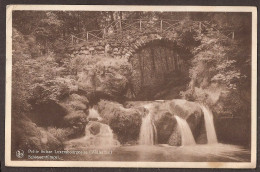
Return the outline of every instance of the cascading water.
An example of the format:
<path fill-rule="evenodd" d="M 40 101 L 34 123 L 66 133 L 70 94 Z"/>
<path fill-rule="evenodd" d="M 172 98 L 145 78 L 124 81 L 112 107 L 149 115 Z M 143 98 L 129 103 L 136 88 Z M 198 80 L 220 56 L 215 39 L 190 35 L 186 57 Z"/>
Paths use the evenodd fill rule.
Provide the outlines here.
<path fill-rule="evenodd" d="M 203 110 L 205 124 L 207 137 L 208 143 L 209 144 L 211 144 L 218 143 L 215 129 L 214 125 L 213 116 L 212 112 L 206 107 L 207 106 L 202 105 L 201 106 L 202 112 Z"/>
<path fill-rule="evenodd" d="M 81 147 L 88 147 L 86 148 L 95 147 L 102 147 L 100 148 L 106 147 L 110 147 L 119 146 L 120 144 L 114 137 L 113 131 L 112 130 L 109 125 L 99 122 L 95 120 L 96 121 L 89 121 L 85 128 L 85 136 L 82 137 L 77 139 L 70 140 L 68 143 L 68 147 L 70 146 L 77 145 Z M 102 119 L 99 114 L 95 109 L 89 109 L 89 119 Z"/>
<path fill-rule="evenodd" d="M 183 119 L 177 116 L 175 116 L 175 117 L 177 121 L 177 123 L 181 133 L 181 138 L 182 144 L 183 146 L 188 145 L 195 145 L 196 143 L 194 139 L 193 135 L 189 126 L 186 120 Z"/>
<path fill-rule="evenodd" d="M 151 105 L 145 105 L 144 107 L 147 109 L 149 110 L 150 111 L 149 112 L 146 116 L 142 118 L 142 122 L 139 137 L 139 144 L 142 145 L 152 145 L 156 144 L 157 140 L 157 131 L 155 126 L 151 118 L 151 110 L 148 109 L 152 108 L 151 107 Z"/>
<path fill-rule="evenodd" d="M 250 149 L 245 149 L 239 146 L 220 144 L 196 144 L 193 137 L 191 130 L 186 120 L 176 115 L 177 125 L 181 135 L 182 146 L 178 148 L 170 144 L 163 144 L 155 145 L 157 140 L 157 133 L 153 122 L 155 115 L 159 114 L 158 106 L 151 103 L 144 106 L 149 112 L 142 120 L 142 124 L 139 141 L 139 145 L 131 145 L 133 144 L 122 145 L 117 141 L 113 135 L 112 129 L 107 125 L 96 119 L 100 118 L 99 113 L 94 109 L 89 109 L 89 122 L 86 126 L 85 131 L 85 136 L 65 142 L 65 150 L 74 150 L 78 151 L 83 150 L 88 153 L 71 157 L 71 155 L 64 155 L 62 159 L 74 160 L 77 156 L 77 160 L 88 161 L 138 161 L 142 162 L 149 161 L 160 161 L 164 160 L 168 162 L 185 162 L 189 161 L 194 162 L 202 161 L 213 162 L 234 162 L 232 161 L 250 162 Z M 205 116 L 205 120 L 209 123 L 210 115 L 212 119 L 212 114 L 207 107 L 201 107 Z M 175 139 L 177 135 L 175 132 L 172 138 Z M 158 135 L 163 132 L 165 131 L 158 131 Z M 212 121 L 211 127 L 213 125 L 213 119 Z M 42 137 L 45 138 L 43 133 Z"/>
<path fill-rule="evenodd" d="M 100 120 L 102 119 L 99 114 L 97 110 L 93 108 L 91 108 L 90 110 L 89 108 L 89 113 L 88 118 L 89 120 L 93 119 Z"/>
<path fill-rule="evenodd" d="M 83 139 L 84 139 L 89 146 L 98 147 L 107 147 L 119 145 L 119 142 L 116 140 L 114 138 L 113 132 L 111 128 L 107 125 L 102 123 L 96 122 L 90 122 L 86 127 L 85 131 L 85 135 Z M 94 129 L 92 128 L 96 127 L 99 129 Z M 92 131 L 94 130 L 99 130 L 97 131 Z"/>

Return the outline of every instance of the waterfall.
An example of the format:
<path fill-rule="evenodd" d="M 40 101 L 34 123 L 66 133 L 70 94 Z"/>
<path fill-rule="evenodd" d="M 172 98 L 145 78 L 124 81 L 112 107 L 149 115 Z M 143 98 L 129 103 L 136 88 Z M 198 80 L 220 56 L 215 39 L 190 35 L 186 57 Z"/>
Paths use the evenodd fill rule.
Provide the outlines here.
<path fill-rule="evenodd" d="M 76 145 L 89 148 L 94 147 L 102 147 L 100 148 L 107 147 L 111 147 L 118 146 L 120 145 L 119 141 L 114 138 L 114 135 L 112 130 L 109 125 L 108 125 L 101 122 L 99 121 L 103 119 L 99 115 L 98 111 L 92 108 L 90 109 L 89 110 L 89 114 L 88 119 L 90 120 L 86 126 L 85 129 L 85 136 L 81 137 L 82 138 L 73 139 L 67 142 L 67 147 L 73 147 L 73 145 Z"/>
<path fill-rule="evenodd" d="M 202 112 L 203 110 L 205 124 L 207 137 L 208 143 L 209 144 L 218 143 L 214 125 L 213 116 L 212 112 L 206 107 L 207 106 L 202 105 L 201 106 Z"/>
<path fill-rule="evenodd" d="M 142 122 L 139 137 L 139 144 L 142 145 L 152 145 L 156 144 L 157 140 L 157 131 L 155 126 L 151 118 L 151 110 L 149 110 L 150 107 L 150 105 L 146 105 L 145 108 L 147 108 L 149 111 L 149 114 L 142 118 Z"/>
<path fill-rule="evenodd" d="M 94 121 L 90 121 L 86 126 L 85 129 L 85 133 L 84 140 L 88 140 L 87 141 L 90 146 L 112 146 L 119 145 L 119 142 L 116 140 L 114 138 L 113 132 L 109 125 L 101 123 L 101 122 Z M 89 114 L 88 119 L 91 120 L 95 119 L 99 121 L 102 119 L 99 114 L 98 111 L 93 108 L 92 108 L 90 109 L 89 110 Z"/>
<path fill-rule="evenodd" d="M 192 132 L 186 120 L 183 119 L 177 116 L 175 116 L 175 117 L 177 121 L 177 123 L 181 133 L 181 139 L 182 145 L 195 145 L 196 143 L 193 136 Z"/>
<path fill-rule="evenodd" d="M 97 110 L 93 108 L 90 108 L 89 111 L 88 120 L 101 120 L 102 119 L 99 114 Z"/>
<path fill-rule="evenodd" d="M 103 124 L 104 123 L 94 122 L 89 122 L 91 123 L 87 125 L 85 129 L 85 134 L 84 139 L 90 142 L 88 144 L 91 146 L 103 146 L 101 147 L 114 146 L 119 145 L 119 142 L 116 140 L 114 138 L 113 132 L 109 125 Z M 93 125 L 94 124 L 99 125 L 99 130 L 98 134 L 94 134 L 91 132 Z"/>

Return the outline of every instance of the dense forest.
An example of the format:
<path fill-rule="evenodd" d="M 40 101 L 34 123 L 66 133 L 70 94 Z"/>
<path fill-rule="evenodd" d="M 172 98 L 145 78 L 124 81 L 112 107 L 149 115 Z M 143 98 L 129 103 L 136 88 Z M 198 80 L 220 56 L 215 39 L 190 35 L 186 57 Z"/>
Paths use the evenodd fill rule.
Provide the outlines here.
<path fill-rule="evenodd" d="M 88 121 L 88 108 L 96 105 L 101 99 L 123 103 L 129 100 L 135 100 L 133 97 L 129 98 L 127 90 L 130 86 L 139 91 L 140 96 L 134 95 L 141 100 L 155 100 L 155 97 L 147 97 L 138 85 L 134 83 L 137 78 L 132 76 L 136 68 L 140 68 L 138 61 L 127 61 L 123 59 L 115 59 L 98 55 L 81 56 L 72 58 L 66 51 L 68 44 L 64 42 L 71 34 L 76 35 L 83 32 L 101 29 L 118 20 L 159 20 L 166 19 L 183 21 L 183 26 L 191 21 L 205 21 L 210 25 L 205 33 L 186 31 L 180 43 L 189 56 L 185 62 L 185 70 L 187 75 L 184 86 L 177 90 L 178 97 L 190 101 L 206 103 L 213 111 L 215 115 L 227 118 L 239 118 L 246 121 L 246 133 L 250 132 L 251 106 L 251 13 L 217 13 L 183 12 L 120 12 L 104 11 L 100 12 L 72 11 L 13 11 L 13 49 L 12 112 L 12 145 L 14 149 L 28 147 L 58 149 L 63 149 L 63 141 L 81 136 Z M 127 126 L 133 130 L 139 125 L 133 122 L 139 118 L 135 115 L 126 117 L 119 115 L 116 120 L 112 120 L 114 132 L 120 135 L 122 131 L 122 126 Z M 136 73 L 144 78 L 142 82 L 151 81 L 154 86 L 161 81 L 157 76 L 161 77 L 163 64 L 159 61 L 145 73 Z M 145 60 L 145 54 L 162 52 L 166 54 L 170 53 L 172 57 L 176 53 L 171 50 L 161 48 L 154 51 L 148 49 L 140 50 L 140 54 L 134 56 L 142 56 Z M 242 134 L 244 141 L 247 146 L 250 135 Z M 159 99 L 169 99 L 168 89 Z M 158 68 L 158 75 L 153 75 L 150 71 Z M 233 39 L 226 36 L 232 30 Z M 102 77 L 106 72 L 112 75 L 108 77 Z M 123 143 L 128 141 L 123 137 L 119 137 Z M 127 131 L 131 135 L 135 135 L 136 131 Z M 236 128 L 240 128 L 242 124 L 238 123 Z M 112 32 L 117 30 L 117 28 L 112 28 Z M 155 42 L 152 46 L 158 46 Z M 158 91 L 152 90 L 153 94 Z M 150 81 L 147 77 L 151 76 Z M 161 88 L 160 84 L 156 87 Z M 24 131 L 19 130 L 23 127 Z M 170 62 L 166 61 L 165 65 Z"/>

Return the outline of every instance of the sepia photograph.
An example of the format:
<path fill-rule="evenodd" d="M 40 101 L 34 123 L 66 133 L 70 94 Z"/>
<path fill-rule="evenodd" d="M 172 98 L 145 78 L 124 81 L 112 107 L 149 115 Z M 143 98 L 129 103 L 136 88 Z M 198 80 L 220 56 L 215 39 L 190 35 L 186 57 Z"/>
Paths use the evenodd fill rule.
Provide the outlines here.
<path fill-rule="evenodd" d="M 51 166 L 74 167 L 133 167 L 196 168 L 256 168 L 256 84 L 257 59 L 256 54 L 256 7 L 229 7 L 135 6 L 90 6 L 34 5 L 11 5 L 7 7 L 6 122 L 6 166 L 44 167 Z"/>

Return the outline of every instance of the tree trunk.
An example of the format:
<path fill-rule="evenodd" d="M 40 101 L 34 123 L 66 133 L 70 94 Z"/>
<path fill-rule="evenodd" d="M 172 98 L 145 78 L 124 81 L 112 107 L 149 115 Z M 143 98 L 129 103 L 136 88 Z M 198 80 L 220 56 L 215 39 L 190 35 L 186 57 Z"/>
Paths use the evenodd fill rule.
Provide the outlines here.
<path fill-rule="evenodd" d="M 77 24 L 77 26 L 78 30 L 77 28 L 79 34 L 80 32 L 80 14 L 78 14 L 77 19 L 78 19 Z"/>
<path fill-rule="evenodd" d="M 113 13 L 114 14 L 111 10 L 109 13 L 110 14 L 111 22 L 113 26 L 113 31 L 116 32 L 116 29 L 114 23 L 115 25 L 114 21 L 115 21 L 114 17 Z"/>

